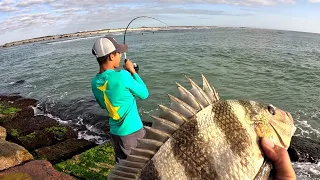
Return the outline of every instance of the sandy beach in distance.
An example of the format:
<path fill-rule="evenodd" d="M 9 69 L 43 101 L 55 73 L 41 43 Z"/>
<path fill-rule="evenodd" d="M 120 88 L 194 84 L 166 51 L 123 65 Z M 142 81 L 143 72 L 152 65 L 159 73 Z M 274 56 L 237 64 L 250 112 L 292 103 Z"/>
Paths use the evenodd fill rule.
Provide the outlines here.
<path fill-rule="evenodd" d="M 115 33 L 120 32 L 124 32 L 126 28 L 119 28 L 115 29 L 102 29 L 91 31 L 81 31 L 73 33 L 67 34 L 55 35 L 40 37 L 18 41 L 16 41 L 4 44 L 5 45 L 0 45 L 0 48 L 2 48 L 14 46 L 31 43 L 38 42 L 42 41 L 55 40 L 66 38 L 78 37 L 82 37 L 100 34 Z M 216 26 L 170 26 L 168 27 L 147 27 L 133 28 L 129 28 L 128 27 L 127 32 L 138 31 L 153 31 L 164 30 L 183 29 L 199 29 L 212 28 Z"/>

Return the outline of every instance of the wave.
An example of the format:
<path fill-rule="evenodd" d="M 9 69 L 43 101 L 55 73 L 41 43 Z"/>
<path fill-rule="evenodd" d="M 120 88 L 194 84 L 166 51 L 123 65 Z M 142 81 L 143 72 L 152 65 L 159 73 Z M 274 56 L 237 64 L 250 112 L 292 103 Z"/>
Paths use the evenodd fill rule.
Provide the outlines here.
<path fill-rule="evenodd" d="M 123 32 L 116 32 L 112 33 L 109 33 L 115 36 L 125 35 L 124 34 Z"/>
<path fill-rule="evenodd" d="M 79 38 L 71 39 L 63 40 L 51 42 L 45 43 L 49 45 L 64 43 L 70 42 L 83 40 L 86 39 L 96 38 L 96 36 L 91 36 L 87 37 Z"/>
<path fill-rule="evenodd" d="M 89 131 L 78 131 L 78 139 L 84 139 L 89 141 L 93 141 L 97 144 L 102 144 L 109 141 L 109 139 L 108 138 L 97 135 L 90 134 L 92 133 Z"/>
<path fill-rule="evenodd" d="M 37 107 L 32 107 L 34 111 L 34 115 L 37 116 L 41 115 L 44 116 L 48 117 L 55 120 L 60 123 L 63 124 L 69 124 L 70 120 L 69 122 L 61 119 L 58 117 L 51 115 L 53 114 L 47 113 L 46 113 L 40 109 L 39 110 L 39 105 L 35 106 Z"/>
<path fill-rule="evenodd" d="M 143 108 L 139 108 L 138 112 L 139 110 L 139 113 L 147 114 L 148 115 L 159 111 L 159 109 L 158 108 L 149 110 L 147 110 Z"/>
<path fill-rule="evenodd" d="M 298 180 L 320 180 L 320 161 L 318 164 L 310 163 L 301 162 L 297 162 L 292 164 L 296 174 Z"/>
<path fill-rule="evenodd" d="M 45 44 L 51 45 L 65 43 L 77 41 L 81 41 L 82 40 L 96 38 L 100 36 L 98 35 L 95 36 L 81 37 L 76 38 L 78 37 L 74 37 L 73 39 L 57 40 L 59 41 L 48 42 Z M 114 32 L 106 34 L 107 35 L 112 34 L 110 35 L 119 36 L 125 34 L 122 32 Z M 102 34 L 101 36 L 103 36 Z"/>
<path fill-rule="evenodd" d="M 320 129 L 315 127 L 317 127 L 318 126 L 311 124 L 313 123 L 317 123 L 318 120 L 319 122 L 320 117 L 320 113 L 319 111 L 313 112 L 305 112 L 301 110 L 300 110 L 295 113 L 297 117 L 296 116 L 295 122 L 297 129 L 295 135 L 313 139 L 314 138 L 320 139 Z"/>

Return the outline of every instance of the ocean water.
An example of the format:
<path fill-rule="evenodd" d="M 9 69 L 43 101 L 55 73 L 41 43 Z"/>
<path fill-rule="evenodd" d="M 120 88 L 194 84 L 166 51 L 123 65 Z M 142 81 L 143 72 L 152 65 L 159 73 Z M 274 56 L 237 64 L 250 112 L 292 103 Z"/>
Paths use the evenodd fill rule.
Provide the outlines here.
<path fill-rule="evenodd" d="M 222 99 L 235 99 L 252 100 L 272 104 L 293 114 L 297 128 L 296 135 L 319 140 L 320 136 L 320 34 L 272 30 L 224 28 L 207 29 L 177 30 L 164 31 L 128 33 L 126 37 L 126 42 L 129 46 L 128 58 L 139 64 L 140 68 L 139 74 L 148 86 L 150 95 L 148 99 L 144 101 L 138 100 L 139 111 L 144 121 L 152 121 L 149 115 L 158 115 L 158 104 L 169 105 L 167 94 L 177 95 L 175 81 L 189 88 L 184 75 L 188 76 L 201 85 L 201 74 L 205 75 L 219 93 Z M 98 71 L 98 65 L 90 50 L 97 36 L 91 37 L 28 44 L 4 49 L 0 49 L 0 93 L 19 93 L 26 97 L 39 99 L 39 103 L 36 110 L 38 114 L 45 114 L 71 126 L 79 131 L 79 137 L 94 140 L 99 144 L 109 139 L 102 131 L 107 129 L 107 121 L 106 112 L 100 109 L 92 96 L 90 84 L 91 79 Z M 320 179 L 320 164 L 294 163 L 299 179 Z M 119 34 L 113 35 L 119 42 L 123 42 L 123 35 Z"/>

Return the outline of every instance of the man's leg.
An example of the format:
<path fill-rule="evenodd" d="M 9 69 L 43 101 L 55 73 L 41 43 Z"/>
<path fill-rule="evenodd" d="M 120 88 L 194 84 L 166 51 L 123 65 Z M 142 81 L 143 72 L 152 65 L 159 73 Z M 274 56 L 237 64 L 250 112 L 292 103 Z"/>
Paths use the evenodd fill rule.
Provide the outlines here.
<path fill-rule="evenodd" d="M 118 164 L 119 160 L 120 159 L 126 159 L 127 156 L 126 155 L 122 150 L 121 146 L 123 146 L 120 136 L 115 135 L 111 134 L 110 133 L 111 137 L 111 142 L 112 142 L 115 154 L 115 162 L 117 162 Z"/>
<path fill-rule="evenodd" d="M 142 128 L 138 131 L 133 133 L 126 136 L 120 136 L 122 142 L 121 146 L 120 146 L 122 150 L 125 153 L 123 154 L 129 155 L 131 152 L 131 148 L 135 148 L 137 145 L 137 139 L 140 139 L 144 137 L 145 133 L 145 132 L 144 128 Z"/>

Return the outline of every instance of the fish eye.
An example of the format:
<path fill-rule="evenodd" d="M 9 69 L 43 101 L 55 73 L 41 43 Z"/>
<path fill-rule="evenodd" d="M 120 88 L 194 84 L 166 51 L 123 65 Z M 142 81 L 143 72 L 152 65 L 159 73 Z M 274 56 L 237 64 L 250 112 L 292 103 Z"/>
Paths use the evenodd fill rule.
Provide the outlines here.
<path fill-rule="evenodd" d="M 270 114 L 275 115 L 276 113 L 276 107 L 275 107 L 271 104 L 267 106 L 267 108 Z"/>

